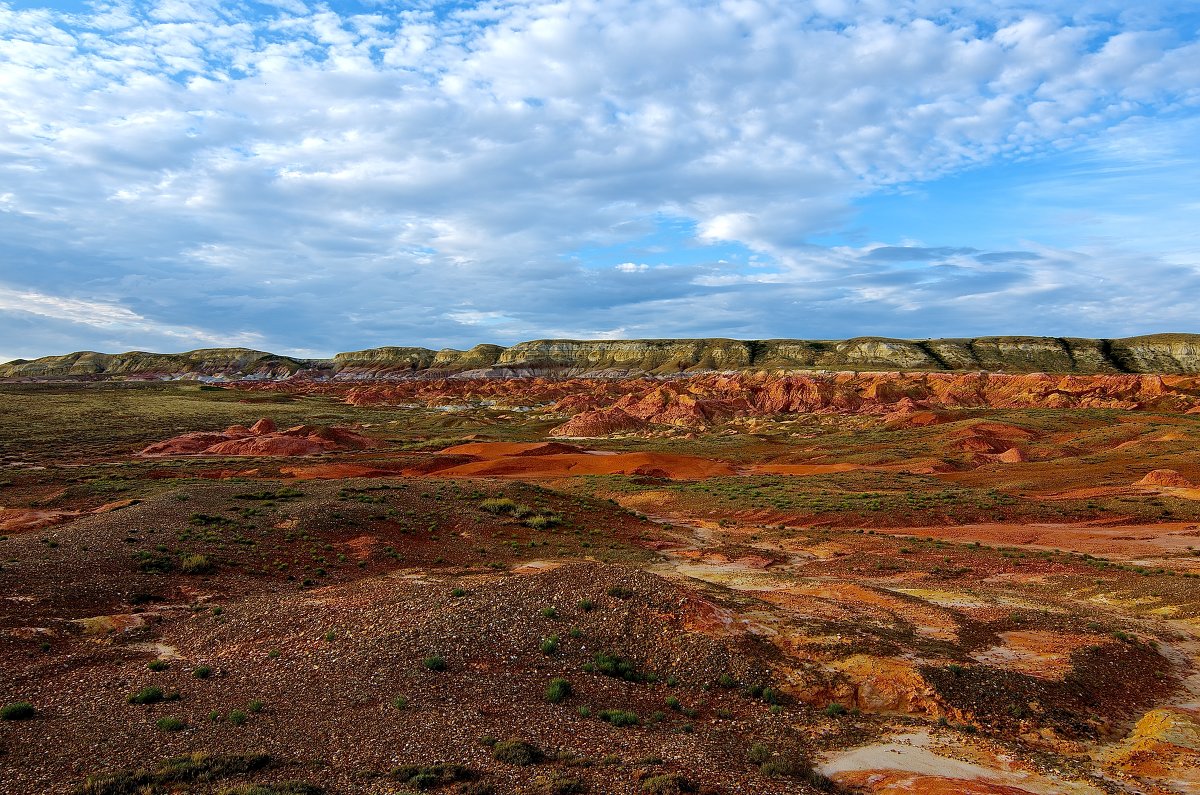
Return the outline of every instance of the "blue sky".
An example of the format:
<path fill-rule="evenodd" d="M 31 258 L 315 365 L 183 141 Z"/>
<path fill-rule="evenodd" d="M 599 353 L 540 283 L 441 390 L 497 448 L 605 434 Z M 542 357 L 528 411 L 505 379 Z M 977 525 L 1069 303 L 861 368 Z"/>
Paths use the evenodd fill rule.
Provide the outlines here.
<path fill-rule="evenodd" d="M 176 350 L 235 344 L 309 356 L 390 343 L 461 347 L 545 337 L 912 337 L 1024 334 L 1107 336 L 1200 329 L 1193 301 L 1200 288 L 1200 14 L 1176 2 L 966 0 L 949 8 L 932 0 L 602 0 L 451 2 L 34 2 L 0 2 L 0 360 L 78 350 Z"/>

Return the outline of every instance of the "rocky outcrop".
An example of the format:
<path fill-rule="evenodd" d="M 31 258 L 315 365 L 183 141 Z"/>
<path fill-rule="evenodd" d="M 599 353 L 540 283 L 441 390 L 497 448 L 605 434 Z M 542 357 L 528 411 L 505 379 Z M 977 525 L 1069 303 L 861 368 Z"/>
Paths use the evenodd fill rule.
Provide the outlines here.
<path fill-rule="evenodd" d="M 32 361 L 16 360 L 0 365 L 0 379 L 75 379 L 86 380 L 119 378 L 128 379 L 147 378 L 203 380 L 214 379 L 230 380 L 253 379 L 276 380 L 292 377 L 301 372 L 315 372 L 321 370 L 321 363 L 310 360 L 301 360 L 260 351 L 240 348 L 201 349 L 178 354 L 149 353 L 136 351 L 118 354 L 106 354 L 87 351 L 58 356 L 46 357 Z"/>
<path fill-rule="evenodd" d="M 147 457 L 163 457 L 197 455 L 228 456 L 305 456 L 341 450 L 360 450 L 373 446 L 374 441 L 345 428 L 304 425 L 278 430 L 272 421 L 264 418 L 249 428 L 237 424 L 219 432 L 199 432 L 184 434 L 146 447 L 138 454 Z"/>
<path fill-rule="evenodd" d="M 467 350 L 389 346 L 337 354 L 332 360 L 304 360 L 244 349 L 207 349 L 178 354 L 84 352 L 29 361 L 19 360 L 0 365 L 0 378 L 17 379 L 167 377 L 282 379 L 292 377 L 332 377 L 343 380 L 467 377 L 479 378 L 674 375 L 705 372 L 826 370 L 841 371 L 965 372 L 1087 374 L 1200 374 L 1200 334 L 1162 334 L 1121 339 L 1029 337 L 998 337 L 915 340 L 863 337 L 837 341 L 806 340 L 660 339 L 628 340 L 535 340 L 506 347 L 483 344 Z"/>
<path fill-rule="evenodd" d="M 1195 488 L 1196 485 L 1176 471 L 1169 469 L 1157 469 L 1148 473 L 1133 485 L 1140 486 L 1178 488 Z"/>
<path fill-rule="evenodd" d="M 1090 376 L 1038 374 L 1011 375 L 987 373 L 803 373 L 778 374 L 758 373 L 706 374 L 667 378 L 562 378 L 409 380 L 360 386 L 314 385 L 306 388 L 341 396 L 354 405 L 467 405 L 518 406 L 567 418 L 550 432 L 557 436 L 589 437 L 677 428 L 703 430 L 734 420 L 792 414 L 823 413 L 877 415 L 891 428 L 920 427 L 962 418 L 953 412 L 964 409 L 1112 409 L 1186 413 L 1200 407 L 1200 377 L 1116 374 Z M 975 426 L 958 440 L 961 449 L 1002 462 L 1017 462 L 1024 456 L 1028 433 L 1016 427 L 993 423 Z M 248 389 L 289 389 L 293 387 L 266 384 L 242 386 Z"/>
<path fill-rule="evenodd" d="M 621 409 L 613 408 L 581 412 L 567 422 L 552 429 L 549 435 L 570 438 L 593 438 L 641 432 L 648 427 L 648 423 L 627 413 Z"/>

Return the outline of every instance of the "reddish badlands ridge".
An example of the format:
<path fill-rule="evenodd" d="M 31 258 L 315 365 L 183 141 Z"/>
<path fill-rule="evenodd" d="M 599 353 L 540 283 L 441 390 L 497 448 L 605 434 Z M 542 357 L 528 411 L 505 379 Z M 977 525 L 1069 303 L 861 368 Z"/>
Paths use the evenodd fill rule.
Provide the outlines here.
<path fill-rule="evenodd" d="M 372 445 L 372 440 L 344 428 L 301 425 L 279 430 L 271 420 L 265 418 L 248 427 L 236 425 L 219 432 L 201 432 L 189 433 L 150 445 L 141 451 L 142 456 L 212 455 L 219 456 L 303 456 L 338 450 L 362 450 Z"/>
<path fill-rule="evenodd" d="M 1052 409 L 1085 408 L 1200 413 L 1200 378 L 1184 376 L 1124 375 L 1087 376 L 912 373 L 849 373 L 770 375 L 704 375 L 665 379 L 452 379 L 407 381 L 350 388 L 345 399 L 351 405 L 450 404 L 489 400 L 501 405 L 544 406 L 552 412 L 571 415 L 571 419 L 552 431 L 553 436 L 590 437 L 645 431 L 656 425 L 702 430 L 734 418 L 800 413 L 880 414 L 909 425 L 937 424 L 942 410 L 972 408 L 1013 409 L 1043 408 Z M 339 389 L 312 385 L 315 391 Z"/>

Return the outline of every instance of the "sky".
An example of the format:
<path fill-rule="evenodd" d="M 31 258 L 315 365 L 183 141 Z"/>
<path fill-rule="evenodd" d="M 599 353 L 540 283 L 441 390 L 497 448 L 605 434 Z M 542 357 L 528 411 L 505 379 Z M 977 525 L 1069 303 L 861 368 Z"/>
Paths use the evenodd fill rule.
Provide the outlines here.
<path fill-rule="evenodd" d="M 180 350 L 236 345 L 307 357 L 388 344 L 456 347 L 544 338 L 734 337 L 835 339 L 863 335 L 915 338 L 1007 334 L 1112 337 L 1200 328 L 1200 4 L 1175 0 L 958 0 L 532 0 L 43 2 L 0 0 L 0 361 L 85 350 Z"/>

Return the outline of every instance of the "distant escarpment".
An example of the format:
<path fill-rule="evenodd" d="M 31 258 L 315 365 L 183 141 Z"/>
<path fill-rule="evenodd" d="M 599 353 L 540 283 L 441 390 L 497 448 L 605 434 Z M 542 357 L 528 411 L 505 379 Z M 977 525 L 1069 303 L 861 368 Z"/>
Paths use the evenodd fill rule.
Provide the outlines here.
<path fill-rule="evenodd" d="M 805 340 L 661 339 L 627 340 L 535 340 L 506 347 L 484 344 L 466 350 L 413 347 L 383 347 L 337 354 L 333 359 L 300 359 L 245 349 L 207 349 L 178 354 L 133 352 L 117 354 L 87 352 L 0 364 L 0 379 L 34 380 L 157 379 L 281 380 L 291 378 L 358 380 L 461 377 L 476 378 L 672 375 L 712 372 L 858 371 L 970 372 L 1084 374 L 1200 374 L 1200 334 L 1160 334 L 1118 339 L 1031 337 L 993 337 L 916 340 L 864 337 L 838 341 Z"/>
<path fill-rule="evenodd" d="M 86 351 L 57 356 L 49 356 L 30 361 L 16 360 L 0 365 L 0 378 L 46 380 L 71 379 L 75 380 L 161 378 L 207 378 L 231 380 L 281 380 L 302 373 L 319 372 L 321 363 L 242 348 L 196 349 L 185 353 L 166 354 L 135 351 L 117 354 L 109 354 Z"/>

